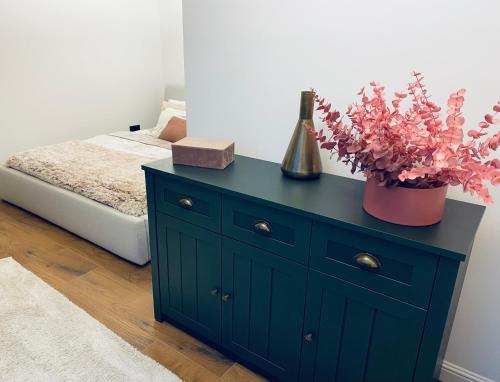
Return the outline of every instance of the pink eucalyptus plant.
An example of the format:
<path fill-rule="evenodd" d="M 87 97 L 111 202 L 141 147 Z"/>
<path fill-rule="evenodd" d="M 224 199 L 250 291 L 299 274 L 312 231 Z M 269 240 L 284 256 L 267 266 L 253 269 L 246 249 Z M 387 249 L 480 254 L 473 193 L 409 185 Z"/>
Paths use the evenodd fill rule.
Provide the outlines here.
<path fill-rule="evenodd" d="M 492 133 L 492 125 L 500 125 L 500 119 L 496 117 L 500 110 L 500 101 L 492 107 L 493 114 L 486 114 L 483 121 L 479 122 L 478 129 L 468 131 L 466 139 L 463 130 L 465 120 L 461 111 L 464 101 L 465 90 L 461 89 L 449 96 L 447 112 L 443 120 L 440 115 L 441 108 L 431 100 L 420 73 L 413 72 L 413 81 L 408 84 L 407 92 L 396 92 L 394 99 L 388 105 L 384 93 L 384 87 L 374 82 L 369 83 L 372 91 L 369 95 L 363 87 L 358 94 L 362 102 L 349 105 L 345 114 L 349 121 L 344 122 L 340 112 L 332 108 L 332 104 L 316 95 L 315 100 L 322 119 L 330 133 L 330 137 L 326 137 L 322 130 L 315 134 L 322 148 L 330 151 L 332 156 L 336 154 L 339 160 L 351 166 L 351 172 L 361 171 L 368 177 L 376 178 L 381 186 L 399 186 L 417 188 L 433 188 L 448 184 L 453 185 L 462 185 L 464 191 L 477 195 L 485 202 L 492 202 L 487 186 L 488 181 L 493 185 L 500 184 L 500 159 L 487 159 L 500 145 L 500 132 Z M 401 110 L 401 103 L 408 97 L 412 105 L 406 110 Z"/>

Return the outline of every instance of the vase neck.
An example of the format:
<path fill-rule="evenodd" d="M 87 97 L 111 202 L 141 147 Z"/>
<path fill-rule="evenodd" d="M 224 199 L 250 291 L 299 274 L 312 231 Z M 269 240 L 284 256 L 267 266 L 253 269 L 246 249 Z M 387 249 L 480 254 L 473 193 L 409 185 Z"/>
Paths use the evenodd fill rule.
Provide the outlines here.
<path fill-rule="evenodd" d="M 314 105 L 314 92 L 310 91 L 303 91 L 301 92 L 300 113 L 299 118 L 302 119 L 312 119 L 313 115 Z"/>

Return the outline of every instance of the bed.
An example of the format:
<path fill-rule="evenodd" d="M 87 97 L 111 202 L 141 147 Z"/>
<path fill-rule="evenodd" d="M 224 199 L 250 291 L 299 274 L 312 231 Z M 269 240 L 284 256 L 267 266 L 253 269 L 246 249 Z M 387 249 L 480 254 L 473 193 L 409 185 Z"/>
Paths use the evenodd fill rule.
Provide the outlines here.
<path fill-rule="evenodd" d="M 0 198 L 35 214 L 83 238 L 88 240 L 129 261 L 142 266 L 151 260 L 149 253 L 147 215 L 138 213 L 133 214 L 124 212 L 116 208 L 60 186 L 55 185 L 22 171 L 0 164 Z M 99 147 L 101 151 L 106 150 L 115 154 L 120 153 L 131 156 L 140 156 L 152 160 L 171 157 L 171 152 L 167 141 L 159 145 L 153 144 L 158 135 L 158 124 L 155 128 L 134 133 L 124 132 L 119 132 L 107 135 L 100 135 L 81 141 L 85 144 Z M 144 180 L 140 166 L 135 166 L 140 173 L 142 181 Z M 164 123 L 160 115 L 159 124 Z"/>

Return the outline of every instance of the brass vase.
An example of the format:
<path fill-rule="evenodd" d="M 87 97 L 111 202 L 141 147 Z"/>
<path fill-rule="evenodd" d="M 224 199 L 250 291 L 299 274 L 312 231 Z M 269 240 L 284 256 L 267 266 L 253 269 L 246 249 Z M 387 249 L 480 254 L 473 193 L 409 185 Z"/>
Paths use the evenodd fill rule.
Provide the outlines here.
<path fill-rule="evenodd" d="M 314 179 L 319 177 L 322 171 L 322 167 L 318 144 L 315 138 L 314 133 L 313 113 L 314 107 L 314 92 L 310 91 L 301 91 L 300 115 L 298 121 L 282 163 L 281 169 L 284 175 L 291 178 L 302 179 Z"/>

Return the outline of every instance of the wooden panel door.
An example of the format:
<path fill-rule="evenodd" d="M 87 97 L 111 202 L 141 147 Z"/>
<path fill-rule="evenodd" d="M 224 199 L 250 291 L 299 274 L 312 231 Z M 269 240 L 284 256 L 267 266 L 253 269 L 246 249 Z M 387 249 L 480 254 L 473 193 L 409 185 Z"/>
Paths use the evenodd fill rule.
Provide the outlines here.
<path fill-rule="evenodd" d="M 308 298 L 304 328 L 304 341 L 301 364 L 300 379 L 304 381 L 353 382 L 408 382 L 412 380 L 426 314 L 425 310 L 316 271 L 309 271 Z"/>
<path fill-rule="evenodd" d="M 307 275 L 307 270 L 302 266 L 270 253 L 224 237 L 223 242 L 222 275 L 222 345 L 234 353 L 277 378 L 281 380 L 292 381 L 297 380 L 300 358 Z"/>
<path fill-rule="evenodd" d="M 201 228 L 163 214 L 157 214 L 157 223 L 158 256 L 160 273 L 161 310 L 164 315 L 191 329 L 195 332 L 215 342 L 220 342 L 221 313 L 220 298 L 221 272 L 221 241 L 220 236 Z"/>

